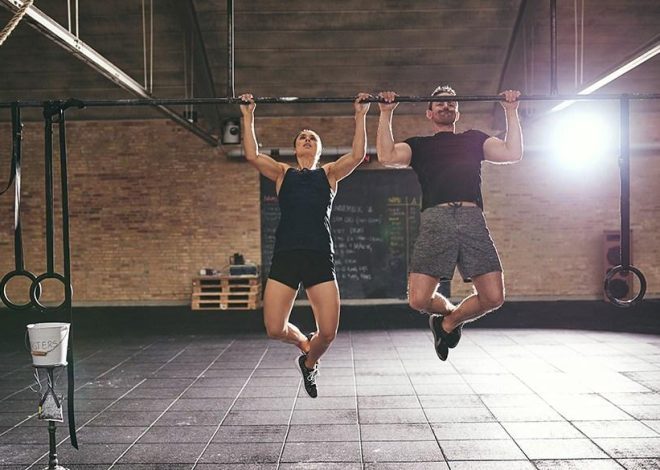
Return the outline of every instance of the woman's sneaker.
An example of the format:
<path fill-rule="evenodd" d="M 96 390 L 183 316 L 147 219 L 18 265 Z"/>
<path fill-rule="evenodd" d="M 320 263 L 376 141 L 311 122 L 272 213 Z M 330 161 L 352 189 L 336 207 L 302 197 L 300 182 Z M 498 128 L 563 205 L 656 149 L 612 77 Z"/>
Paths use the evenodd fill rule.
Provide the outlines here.
<path fill-rule="evenodd" d="M 302 375 L 303 381 L 304 386 L 307 393 L 310 397 L 315 398 L 318 396 L 316 383 L 316 379 L 319 374 L 318 367 L 316 364 L 314 368 L 310 369 L 305 366 L 305 361 L 307 356 L 304 354 L 299 356 L 296 360 L 296 364 Z"/>

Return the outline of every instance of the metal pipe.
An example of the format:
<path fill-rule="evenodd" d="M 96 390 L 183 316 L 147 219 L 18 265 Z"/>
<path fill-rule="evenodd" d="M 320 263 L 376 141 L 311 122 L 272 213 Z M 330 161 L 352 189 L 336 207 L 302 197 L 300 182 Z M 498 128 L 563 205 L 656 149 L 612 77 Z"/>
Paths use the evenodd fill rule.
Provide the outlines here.
<path fill-rule="evenodd" d="M 234 78 L 234 11 L 233 0 L 227 0 L 227 52 L 228 56 L 227 61 L 227 97 L 235 97 Z"/>
<path fill-rule="evenodd" d="M 522 26 L 527 6 L 527 0 L 522 0 L 519 7 L 517 15 L 507 49 L 507 50 L 500 76 L 497 90 L 502 90 L 505 77 L 511 58 L 515 44 Z M 527 39 L 523 37 L 523 43 Z"/>
<path fill-rule="evenodd" d="M 161 99 L 154 98 L 142 99 L 98 100 L 77 100 L 85 107 L 144 106 L 161 106 L 194 104 L 240 104 L 244 102 L 239 98 L 229 97 L 213 98 Z M 566 100 L 585 101 L 619 100 L 624 96 L 629 100 L 653 100 L 660 99 L 660 93 L 638 93 L 636 94 L 595 94 L 585 95 L 575 94 L 553 95 L 523 95 L 519 97 L 519 101 L 562 101 Z M 255 103 L 270 104 L 354 103 L 355 97 L 255 97 Z M 500 95 L 458 95 L 451 97 L 451 101 L 464 102 L 495 102 L 504 101 L 504 97 Z M 447 95 L 435 96 L 400 96 L 396 98 L 396 102 L 438 102 L 447 101 Z M 43 101 L 20 101 L 19 106 L 23 108 L 42 107 Z M 377 97 L 365 99 L 365 102 L 377 103 L 383 101 Z M 0 108 L 9 108 L 13 102 L 0 102 Z"/>
<path fill-rule="evenodd" d="M 621 226 L 621 265 L 624 269 L 630 267 L 630 150 L 629 101 L 625 98 L 621 98 L 620 103 L 620 157 L 619 161 L 620 171 L 620 204 Z"/>
<path fill-rule="evenodd" d="M 551 0 L 550 5 L 550 45 L 551 59 L 550 82 L 550 93 L 554 95 L 558 94 L 557 77 L 557 4 L 556 0 Z"/>
<path fill-rule="evenodd" d="M 53 185 L 52 130 L 53 103 L 45 103 L 43 112 L 45 121 L 45 136 L 44 140 L 45 144 L 45 196 L 46 202 L 45 206 L 46 228 L 46 256 L 47 268 L 46 272 L 50 274 L 54 272 L 54 218 Z"/>

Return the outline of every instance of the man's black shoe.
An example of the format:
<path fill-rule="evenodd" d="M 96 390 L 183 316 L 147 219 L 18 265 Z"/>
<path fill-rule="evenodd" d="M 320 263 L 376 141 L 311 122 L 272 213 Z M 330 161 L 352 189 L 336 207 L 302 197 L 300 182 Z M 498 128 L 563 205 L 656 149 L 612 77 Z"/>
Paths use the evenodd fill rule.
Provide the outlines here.
<path fill-rule="evenodd" d="M 296 363 L 298 368 L 301 372 L 305 389 L 308 395 L 313 398 L 316 398 L 318 394 L 317 392 L 316 379 L 319 373 L 317 365 L 314 368 L 310 369 L 305 366 L 305 361 L 307 356 L 303 354 L 296 359 Z"/>
<path fill-rule="evenodd" d="M 441 326 L 442 333 L 445 334 L 444 339 L 446 343 L 449 348 L 455 348 L 459 342 L 461 338 L 462 334 L 462 324 L 449 333 L 445 333 Z"/>
<path fill-rule="evenodd" d="M 442 321 L 443 317 L 440 315 L 432 314 L 429 319 L 429 324 L 434 336 L 435 343 L 442 337 L 448 348 L 455 348 L 461 339 L 463 324 L 455 328 L 455 329 L 448 333 L 442 328 Z"/>
<path fill-rule="evenodd" d="M 442 333 L 444 331 L 441 326 L 442 318 L 444 318 L 440 315 L 434 314 L 429 315 L 429 325 L 434 337 L 434 347 L 437 355 L 442 361 L 446 361 L 448 357 L 448 347 L 444 340 Z"/>

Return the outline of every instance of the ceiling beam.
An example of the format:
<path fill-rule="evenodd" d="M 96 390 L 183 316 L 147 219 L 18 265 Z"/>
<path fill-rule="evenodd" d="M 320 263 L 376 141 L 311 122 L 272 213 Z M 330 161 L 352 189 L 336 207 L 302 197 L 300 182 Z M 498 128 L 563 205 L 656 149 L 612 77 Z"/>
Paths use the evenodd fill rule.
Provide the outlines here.
<path fill-rule="evenodd" d="M 202 71 L 200 74 L 194 74 L 200 81 L 192 88 L 198 87 L 199 91 L 199 96 L 215 98 L 216 96 L 214 80 L 212 70 L 210 66 L 203 36 L 199 23 L 198 17 L 193 0 L 177 0 L 172 3 L 181 20 L 182 25 L 185 31 L 191 34 L 195 47 L 192 47 L 193 51 L 193 63 L 195 67 Z M 223 119 L 218 106 L 210 106 L 211 110 L 211 116 L 207 116 L 213 128 L 218 129 L 220 133 Z"/>
<path fill-rule="evenodd" d="M 34 6 L 29 6 L 25 17 L 32 27 L 107 78 L 124 89 L 141 98 L 153 98 L 142 86 L 122 70 L 66 29 L 50 17 Z M 204 140 L 211 145 L 218 146 L 218 138 L 187 120 L 174 110 L 164 105 L 155 105 L 157 109 L 175 122 Z M 4 5 L 9 11 L 16 12 L 27 2 L 19 0 L 0 0 L 0 4 Z"/>

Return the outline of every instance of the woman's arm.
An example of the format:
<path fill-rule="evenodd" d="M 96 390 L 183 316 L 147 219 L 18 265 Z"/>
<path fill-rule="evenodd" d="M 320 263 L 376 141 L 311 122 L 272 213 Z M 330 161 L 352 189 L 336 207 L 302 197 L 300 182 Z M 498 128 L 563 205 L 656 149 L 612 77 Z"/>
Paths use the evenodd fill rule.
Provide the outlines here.
<path fill-rule="evenodd" d="M 258 145 L 255 132 L 254 123 L 254 110 L 256 105 L 251 94 L 247 93 L 239 97 L 247 104 L 241 104 L 240 107 L 242 115 L 242 130 L 243 134 L 242 138 L 244 151 L 246 160 L 253 166 L 263 175 L 271 180 L 276 181 L 285 173 L 287 166 L 278 162 L 269 156 L 258 152 Z"/>
<path fill-rule="evenodd" d="M 370 106 L 370 102 L 362 102 L 362 100 L 370 97 L 369 93 L 359 93 L 356 98 L 354 103 L 355 115 L 355 129 L 351 152 L 344 155 L 334 162 L 324 165 L 331 187 L 335 188 L 336 183 L 352 173 L 360 164 L 364 159 L 366 155 L 367 142 L 366 129 L 366 116 Z"/>

